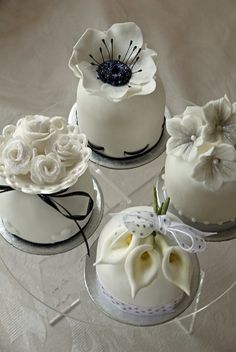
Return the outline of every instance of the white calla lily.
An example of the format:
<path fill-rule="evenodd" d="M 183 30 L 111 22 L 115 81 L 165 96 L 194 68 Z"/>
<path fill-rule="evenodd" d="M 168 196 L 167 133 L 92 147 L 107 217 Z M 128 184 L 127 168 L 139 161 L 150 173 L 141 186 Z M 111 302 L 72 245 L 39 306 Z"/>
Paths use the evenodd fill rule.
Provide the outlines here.
<path fill-rule="evenodd" d="M 139 290 L 151 284 L 156 277 L 161 264 L 161 258 L 158 252 L 154 249 L 152 245 L 147 244 L 143 244 L 133 249 L 127 256 L 125 263 L 125 269 L 126 273 L 131 289 L 131 295 L 134 299 Z"/>
<path fill-rule="evenodd" d="M 176 286 L 180 288 L 188 295 L 190 295 L 191 275 L 192 271 L 191 262 L 189 255 L 185 252 L 181 250 L 177 245 L 173 247 L 165 247 L 163 255 L 162 266 L 162 270 L 165 278 Z"/>
<path fill-rule="evenodd" d="M 100 256 L 97 260 L 94 265 L 103 264 L 118 264 L 124 260 L 128 254 L 134 247 L 138 245 L 139 241 L 139 239 L 135 236 L 129 233 L 125 227 L 119 227 L 115 232 L 115 237 L 114 239 L 114 234 L 106 240 L 106 242 L 102 248 Z"/>

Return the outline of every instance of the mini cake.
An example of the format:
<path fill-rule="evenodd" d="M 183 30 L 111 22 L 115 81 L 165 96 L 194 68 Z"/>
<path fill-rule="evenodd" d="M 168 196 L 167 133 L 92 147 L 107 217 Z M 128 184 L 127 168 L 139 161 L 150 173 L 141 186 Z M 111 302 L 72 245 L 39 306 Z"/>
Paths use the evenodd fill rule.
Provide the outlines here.
<path fill-rule="evenodd" d="M 235 219 L 236 215 L 236 153 L 235 149 L 236 141 L 236 104 L 232 104 L 226 96 L 222 98 L 208 103 L 202 107 L 195 106 L 191 107 L 187 107 L 183 114 L 175 117 L 167 121 L 167 130 L 171 137 L 168 141 L 167 146 L 167 156 L 165 168 L 165 186 L 173 204 L 177 211 L 191 220 L 206 224 L 221 224 Z"/>
<path fill-rule="evenodd" d="M 131 314 L 144 315 L 163 314 L 173 312 L 174 308 L 182 300 L 184 293 L 190 295 L 191 280 L 193 271 L 191 255 L 186 251 L 193 252 L 195 247 L 199 250 L 204 250 L 204 241 L 196 237 L 197 245 L 195 244 L 189 248 L 182 235 L 181 244 L 181 249 L 174 240 L 171 234 L 180 229 L 183 233 L 183 228 L 178 219 L 168 212 L 167 215 L 158 215 L 154 213 L 151 207 L 141 206 L 127 209 L 119 214 L 115 214 L 102 230 L 98 241 L 96 263 L 96 267 L 97 279 L 100 285 L 105 298 L 120 309 Z"/>
<path fill-rule="evenodd" d="M 68 126 L 66 120 L 61 117 L 48 118 L 44 116 L 37 115 L 33 116 L 27 116 L 19 120 L 16 125 L 9 125 L 4 128 L 0 137 L 0 216 L 5 227 L 9 232 L 23 239 L 34 243 L 43 244 L 56 243 L 67 239 L 78 233 L 80 227 L 84 227 L 89 220 L 92 212 L 95 193 L 91 176 L 87 167 L 90 154 L 85 135 L 78 133 L 78 126 Z"/>
<path fill-rule="evenodd" d="M 157 144 L 161 137 L 164 124 L 165 94 L 162 82 L 156 73 L 156 52 L 143 45 L 143 38 L 141 30 L 133 23 L 119 23 L 114 25 L 107 31 L 99 31 L 92 29 L 87 29 L 74 47 L 73 52 L 69 65 L 75 76 L 79 78 L 77 94 L 77 107 L 80 130 L 86 134 L 91 148 L 95 151 L 109 157 L 116 158 L 125 158 L 139 155 L 149 150 Z"/>

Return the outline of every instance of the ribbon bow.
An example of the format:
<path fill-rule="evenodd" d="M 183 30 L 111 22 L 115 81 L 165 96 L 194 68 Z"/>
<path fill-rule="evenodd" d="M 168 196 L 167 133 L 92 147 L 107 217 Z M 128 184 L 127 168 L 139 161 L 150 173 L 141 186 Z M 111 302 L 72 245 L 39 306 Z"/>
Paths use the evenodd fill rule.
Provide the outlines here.
<path fill-rule="evenodd" d="M 158 215 L 154 212 L 142 211 L 136 211 L 138 212 L 133 212 L 123 215 L 123 221 L 129 232 L 136 236 L 140 238 L 144 238 L 150 235 L 154 231 L 159 232 L 165 236 L 174 239 L 180 248 L 188 252 L 194 253 L 204 251 L 206 247 L 206 243 L 204 237 L 216 234 L 211 232 L 203 232 L 183 223 L 172 221 L 168 216 L 164 215 Z"/>
<path fill-rule="evenodd" d="M 93 204 L 94 204 L 93 200 L 89 194 L 85 192 L 79 191 L 72 192 L 66 193 L 68 189 L 65 189 L 58 192 L 51 194 L 38 194 L 38 197 L 47 204 L 53 208 L 63 216 L 74 221 L 77 226 L 79 230 L 74 236 L 80 233 L 81 233 L 82 236 L 84 240 L 87 249 L 87 253 L 90 257 L 90 252 L 88 242 L 83 230 L 83 229 L 78 222 L 80 220 L 84 220 L 91 212 L 93 208 Z M 79 197 L 83 197 L 88 198 L 88 205 L 85 214 L 80 215 L 78 214 L 75 215 L 70 213 L 64 206 L 54 199 L 55 198 L 64 198 L 73 197 L 71 196 Z M 0 193 L 8 192 L 11 191 L 15 191 L 12 187 L 4 185 L 0 185 Z"/>

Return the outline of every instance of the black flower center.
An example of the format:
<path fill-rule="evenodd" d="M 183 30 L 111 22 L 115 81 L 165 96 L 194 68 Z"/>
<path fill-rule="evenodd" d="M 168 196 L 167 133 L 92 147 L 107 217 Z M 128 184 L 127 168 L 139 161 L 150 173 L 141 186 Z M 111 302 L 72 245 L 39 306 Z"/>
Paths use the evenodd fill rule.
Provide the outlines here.
<path fill-rule="evenodd" d="M 97 69 L 98 79 L 102 80 L 105 83 L 107 83 L 114 86 L 120 86 L 124 85 L 128 83 L 132 75 L 132 71 L 128 65 L 118 60 L 107 60 L 100 64 Z"/>
<path fill-rule="evenodd" d="M 119 54 L 117 59 L 113 58 L 114 48 L 113 43 L 113 39 L 111 39 L 110 50 L 107 44 L 104 39 L 102 41 L 104 45 L 106 51 L 108 55 L 108 59 L 105 61 L 103 49 L 101 46 L 99 49 L 101 56 L 103 62 L 100 62 L 94 58 L 91 54 L 89 56 L 95 61 L 90 64 L 97 66 L 96 73 L 97 71 L 97 78 L 103 82 L 109 84 L 113 86 L 122 86 L 128 84 L 133 73 L 134 74 L 142 71 L 142 69 L 135 71 L 133 70 L 135 65 L 139 59 L 139 55 L 141 48 L 137 50 L 137 46 L 133 46 L 133 41 L 131 40 L 122 60 Z"/>

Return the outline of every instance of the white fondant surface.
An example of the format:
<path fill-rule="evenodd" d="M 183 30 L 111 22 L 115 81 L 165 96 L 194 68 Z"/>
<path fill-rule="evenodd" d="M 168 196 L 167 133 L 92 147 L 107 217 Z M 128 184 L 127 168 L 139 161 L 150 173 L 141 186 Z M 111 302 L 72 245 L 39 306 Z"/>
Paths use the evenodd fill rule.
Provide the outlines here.
<path fill-rule="evenodd" d="M 160 78 L 158 78 L 156 89 L 153 93 L 146 95 L 137 95 L 119 102 L 112 102 L 100 96 L 88 94 L 79 82 L 77 93 L 77 100 L 79 116 L 80 131 L 85 134 L 90 142 L 95 145 L 104 147 L 104 153 L 108 156 L 121 158 L 125 157 L 124 152 L 134 152 L 143 149 L 148 145 L 148 149 L 154 146 L 160 138 L 162 131 L 162 126 L 164 121 L 165 99 L 165 92 Z"/>
<path fill-rule="evenodd" d="M 146 307 L 159 307 L 166 304 L 172 303 L 181 298 L 183 294 L 182 290 L 177 287 L 170 282 L 166 280 L 160 267 L 156 277 L 151 284 L 141 289 L 133 299 L 131 296 L 131 291 L 127 276 L 124 267 L 124 261 L 116 265 L 106 264 L 102 264 L 96 265 L 96 269 L 98 278 L 105 290 L 115 298 L 127 304 L 131 304 Z M 117 217 L 113 217 L 106 225 L 102 231 L 98 240 L 97 255 L 97 261 L 103 251 L 103 247 L 109 237 L 110 236 L 114 236 L 115 230 L 120 228 L 121 220 Z M 124 212 L 137 211 L 149 211 L 153 208 L 145 206 L 127 208 Z"/>
<path fill-rule="evenodd" d="M 205 187 L 204 184 L 196 181 L 191 176 L 195 161 L 189 162 L 185 161 L 179 157 L 168 154 L 167 156 L 165 168 L 165 184 L 167 192 L 170 197 L 171 201 L 177 210 L 182 212 L 183 215 L 191 219 L 193 218 L 200 222 L 208 222 L 212 224 L 215 224 L 232 220 L 236 217 L 236 181 L 228 182 L 224 183 L 218 190 L 212 191 Z"/>
<path fill-rule="evenodd" d="M 5 226 L 8 231 L 28 241 L 36 243 L 46 244 L 59 242 L 69 238 L 78 232 L 78 228 L 73 220 L 68 219 L 40 199 L 37 195 L 33 195 L 14 190 L 0 195 L 0 216 L 3 220 Z M 85 214 L 87 208 L 88 200 L 80 197 L 71 197 L 67 198 L 57 198 L 56 200 L 73 214 Z M 88 168 L 78 179 L 78 181 L 66 192 L 81 191 L 88 192 L 93 199 L 95 197 L 91 175 Z M 85 220 L 78 222 L 83 227 L 89 221 L 92 211 Z M 3 185 L 3 180 L 0 181 Z"/>

